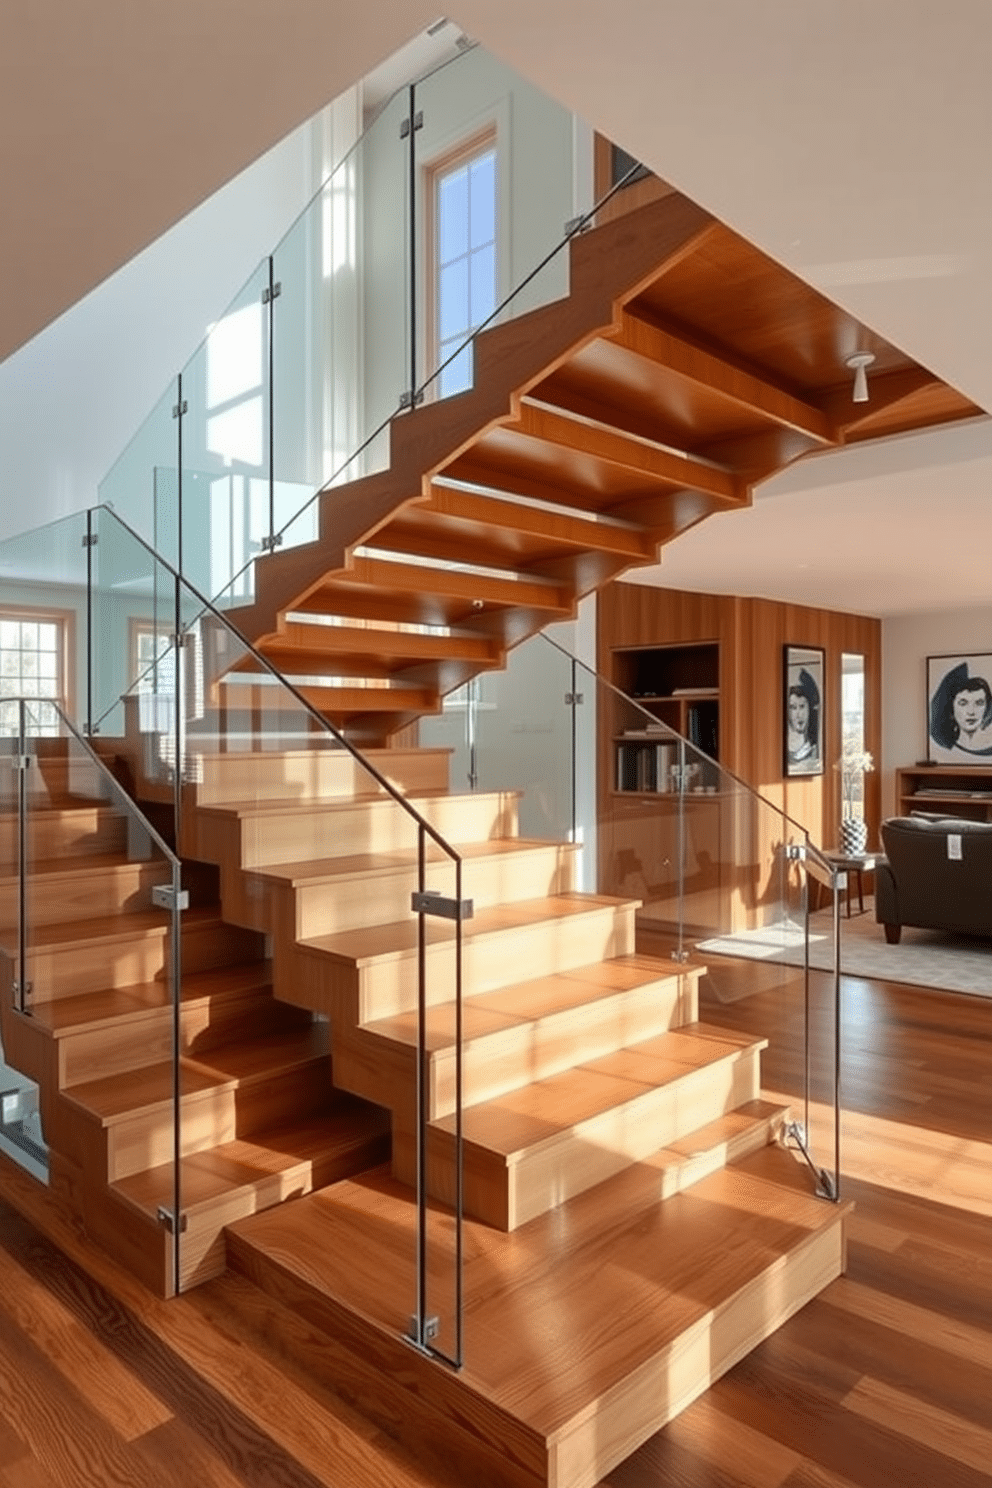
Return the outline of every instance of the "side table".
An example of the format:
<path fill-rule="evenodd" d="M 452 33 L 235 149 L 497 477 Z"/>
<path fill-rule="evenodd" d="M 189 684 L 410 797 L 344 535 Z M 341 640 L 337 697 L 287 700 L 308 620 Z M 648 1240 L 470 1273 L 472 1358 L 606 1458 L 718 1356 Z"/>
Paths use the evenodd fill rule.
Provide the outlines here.
<path fill-rule="evenodd" d="M 885 861 L 883 853 L 873 853 L 850 854 L 837 850 L 825 850 L 822 855 L 836 868 L 848 873 L 846 903 L 847 918 L 851 917 L 852 876 L 856 878 L 859 909 L 859 913 L 864 913 L 863 874 L 874 871 L 877 865 Z"/>

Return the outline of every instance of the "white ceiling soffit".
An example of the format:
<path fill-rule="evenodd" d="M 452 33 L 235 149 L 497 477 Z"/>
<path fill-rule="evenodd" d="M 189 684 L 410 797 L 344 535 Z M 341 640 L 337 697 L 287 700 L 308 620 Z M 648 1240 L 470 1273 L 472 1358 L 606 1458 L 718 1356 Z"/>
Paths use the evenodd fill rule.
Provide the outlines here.
<path fill-rule="evenodd" d="M 0 361 L 16 349 L 319 109 L 437 18 L 436 0 L 287 0 L 277 7 L 267 0 L 36 0 L 3 0 L 0 20 Z"/>
<path fill-rule="evenodd" d="M 946 429 L 902 436 L 801 461 L 759 487 L 752 508 L 711 517 L 665 548 L 660 566 L 630 573 L 629 581 L 685 590 L 746 595 L 875 616 L 989 605 L 992 594 L 992 421 L 977 418 Z"/>

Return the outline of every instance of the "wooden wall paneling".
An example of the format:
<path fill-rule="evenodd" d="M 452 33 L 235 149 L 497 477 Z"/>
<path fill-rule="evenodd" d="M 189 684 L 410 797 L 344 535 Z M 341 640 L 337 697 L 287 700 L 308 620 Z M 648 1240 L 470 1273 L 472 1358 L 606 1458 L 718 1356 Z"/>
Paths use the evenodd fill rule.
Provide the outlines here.
<path fill-rule="evenodd" d="M 828 848 L 837 845 L 842 797 L 839 773 L 833 768 L 841 749 L 841 655 L 845 651 L 864 655 L 866 670 L 865 747 L 878 759 L 881 734 L 881 669 L 880 622 L 872 618 L 749 597 L 709 595 L 616 582 L 601 592 L 599 603 L 599 670 L 614 681 L 613 651 L 620 648 L 718 640 L 720 647 L 720 764 L 809 831 L 813 843 Z M 764 909 L 782 894 L 782 881 L 777 870 L 771 870 L 773 844 L 783 836 L 783 825 L 776 813 L 739 796 L 726 806 L 721 837 L 721 909 L 726 927 L 760 923 Z M 822 647 L 826 656 L 824 771 L 819 777 L 785 779 L 782 761 L 782 653 L 786 643 Z M 601 871 L 607 888 L 617 843 L 610 830 L 616 805 L 610 722 L 605 719 L 601 729 L 600 770 Z M 866 778 L 866 809 L 870 843 L 878 841 L 879 813 L 878 775 L 873 773 Z"/>

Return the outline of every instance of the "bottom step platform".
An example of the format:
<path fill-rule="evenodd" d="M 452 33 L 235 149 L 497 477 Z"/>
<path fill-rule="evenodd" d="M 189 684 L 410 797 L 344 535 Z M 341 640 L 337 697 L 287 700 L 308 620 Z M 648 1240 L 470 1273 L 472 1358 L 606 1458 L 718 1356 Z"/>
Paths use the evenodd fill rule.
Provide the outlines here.
<path fill-rule="evenodd" d="M 419 1354 L 401 1339 L 415 1310 L 416 1204 L 384 1168 L 228 1227 L 228 1263 L 308 1323 L 337 1339 L 336 1349 L 322 1349 L 310 1339 L 307 1363 L 412 1444 L 425 1441 L 471 1478 L 504 1488 L 589 1488 L 841 1273 L 844 1267 L 844 1219 L 847 1207 L 814 1197 L 810 1172 L 794 1153 L 769 1144 L 671 1196 L 665 1159 L 641 1162 L 508 1235 L 467 1220 L 464 1229 L 464 1368 L 457 1373 Z M 438 1348 L 453 1353 L 454 1225 L 450 1211 L 435 1205 L 427 1228 L 428 1312 L 439 1316 Z"/>

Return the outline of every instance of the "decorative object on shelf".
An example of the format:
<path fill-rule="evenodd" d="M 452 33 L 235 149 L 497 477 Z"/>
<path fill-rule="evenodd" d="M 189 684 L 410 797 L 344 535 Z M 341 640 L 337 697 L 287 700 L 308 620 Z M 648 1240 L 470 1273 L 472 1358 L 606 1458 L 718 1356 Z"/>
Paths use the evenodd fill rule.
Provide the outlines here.
<path fill-rule="evenodd" d="M 957 764 L 984 761 L 992 763 L 992 655 L 978 654 L 927 657 L 927 742 L 929 759 L 934 762 Z"/>
<path fill-rule="evenodd" d="M 822 649 L 785 645 L 783 649 L 783 772 L 787 777 L 819 775 L 823 773 L 822 742 L 824 735 L 824 686 L 825 654 Z"/>
<path fill-rule="evenodd" d="M 840 845 L 843 852 L 849 855 L 863 854 L 867 848 L 868 825 L 864 817 L 855 815 L 855 797 L 863 803 L 863 776 L 875 768 L 871 753 L 860 749 L 855 742 L 844 739 L 842 755 L 835 765 L 841 776 L 843 799 L 842 819 L 840 825 Z"/>

